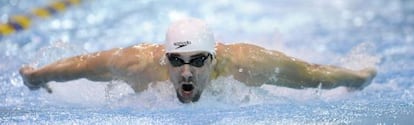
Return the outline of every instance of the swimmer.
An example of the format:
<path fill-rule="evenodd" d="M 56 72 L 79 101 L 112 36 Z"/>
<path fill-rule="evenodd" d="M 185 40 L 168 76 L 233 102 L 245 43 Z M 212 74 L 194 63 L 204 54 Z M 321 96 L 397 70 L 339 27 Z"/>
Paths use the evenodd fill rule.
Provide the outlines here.
<path fill-rule="evenodd" d="M 114 49 L 83 55 L 66 58 L 37 69 L 29 66 L 23 66 L 20 71 L 24 84 L 31 90 L 36 90 L 40 88 L 46 88 L 50 94 L 52 91 L 46 84 L 51 81 L 62 82 L 83 78 L 93 81 L 100 81 L 123 80 L 136 92 L 140 92 L 146 89 L 151 82 L 170 80 L 176 90 L 176 94 L 180 102 L 184 103 L 197 102 L 206 86 L 213 80 L 219 77 L 226 77 L 231 76 L 235 79 L 249 86 L 260 86 L 264 84 L 268 84 L 299 89 L 320 87 L 324 89 L 329 89 L 341 86 L 344 86 L 354 90 L 362 89 L 371 83 L 372 79 L 376 76 L 376 70 L 373 68 L 367 68 L 359 71 L 355 71 L 338 67 L 323 65 L 311 64 L 296 58 L 290 57 L 280 52 L 272 50 L 268 50 L 258 46 L 244 43 L 228 44 L 216 43 L 212 32 L 204 21 L 197 19 L 187 19 L 178 21 L 172 23 L 166 34 L 166 41 L 164 45 L 149 44 L 142 44 L 124 48 Z"/>

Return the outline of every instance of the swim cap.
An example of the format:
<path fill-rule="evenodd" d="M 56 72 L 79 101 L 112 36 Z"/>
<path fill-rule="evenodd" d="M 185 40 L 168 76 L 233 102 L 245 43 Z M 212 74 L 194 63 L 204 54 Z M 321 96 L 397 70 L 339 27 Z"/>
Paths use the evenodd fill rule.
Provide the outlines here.
<path fill-rule="evenodd" d="M 186 19 L 177 21 L 172 23 L 168 29 L 167 33 L 166 34 L 166 41 L 165 45 L 167 54 L 168 53 L 173 52 L 183 52 L 202 51 L 211 52 L 209 53 L 215 54 L 215 42 L 213 33 L 211 31 L 205 22 L 199 19 L 189 18 L 191 19 Z"/>

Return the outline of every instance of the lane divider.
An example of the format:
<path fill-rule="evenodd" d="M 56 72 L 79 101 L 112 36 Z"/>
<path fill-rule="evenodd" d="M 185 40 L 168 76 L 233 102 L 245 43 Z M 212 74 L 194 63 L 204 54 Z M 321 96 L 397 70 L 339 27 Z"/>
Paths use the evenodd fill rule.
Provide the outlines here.
<path fill-rule="evenodd" d="M 42 19 L 46 19 L 57 13 L 62 12 L 63 12 L 68 8 L 72 6 L 80 4 L 81 0 L 62 0 L 64 1 L 60 1 L 54 2 L 47 6 L 33 9 L 29 14 L 24 14 L 11 16 L 8 21 L 8 22 L 4 23 L 0 23 L 0 39 L 3 37 L 10 35 L 19 31 L 25 30 L 29 28 L 32 24 L 32 20 L 38 18 Z"/>

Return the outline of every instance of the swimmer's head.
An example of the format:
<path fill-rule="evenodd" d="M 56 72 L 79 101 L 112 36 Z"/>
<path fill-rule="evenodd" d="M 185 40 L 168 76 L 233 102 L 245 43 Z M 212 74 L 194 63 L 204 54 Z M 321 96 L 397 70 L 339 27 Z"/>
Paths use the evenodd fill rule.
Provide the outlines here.
<path fill-rule="evenodd" d="M 166 37 L 166 41 L 165 46 L 166 56 L 168 60 L 168 66 L 170 79 L 173 84 L 177 94 L 178 99 L 182 102 L 185 103 L 195 102 L 198 101 L 204 89 L 210 82 L 210 75 L 213 68 L 216 62 L 215 57 L 215 43 L 213 34 L 210 30 L 205 22 L 197 19 L 185 19 L 172 23 L 167 32 Z"/>
<path fill-rule="evenodd" d="M 205 22 L 201 20 L 192 18 L 181 20 L 172 23 L 170 27 L 168 29 L 166 36 L 166 41 L 165 45 L 167 53 L 178 52 L 204 51 L 212 53 L 215 53 L 215 44 L 214 36 L 212 32 Z"/>

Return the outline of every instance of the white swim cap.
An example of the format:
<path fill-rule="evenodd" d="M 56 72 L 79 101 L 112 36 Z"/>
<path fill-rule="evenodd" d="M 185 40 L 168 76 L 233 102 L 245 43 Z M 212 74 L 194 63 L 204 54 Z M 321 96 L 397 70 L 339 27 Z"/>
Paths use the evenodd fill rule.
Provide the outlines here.
<path fill-rule="evenodd" d="M 210 54 L 215 54 L 215 42 L 213 33 L 211 31 L 205 22 L 199 19 L 189 18 L 191 19 L 186 19 L 177 21 L 172 23 L 168 29 L 167 33 L 166 34 L 166 41 L 165 45 L 166 49 L 166 53 L 175 52 L 181 52 L 204 51 L 212 53 Z"/>

